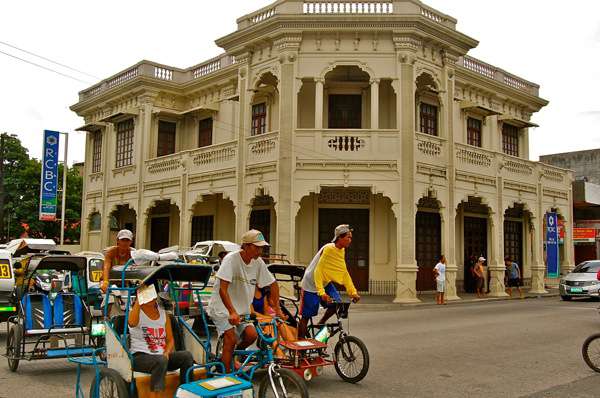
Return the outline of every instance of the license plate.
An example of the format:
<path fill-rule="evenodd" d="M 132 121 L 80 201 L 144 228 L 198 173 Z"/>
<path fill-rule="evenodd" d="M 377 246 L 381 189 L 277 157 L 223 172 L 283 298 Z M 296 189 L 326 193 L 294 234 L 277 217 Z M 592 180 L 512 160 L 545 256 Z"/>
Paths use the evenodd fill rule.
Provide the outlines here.
<path fill-rule="evenodd" d="M 570 288 L 570 292 L 573 293 L 582 293 L 583 291 L 583 289 L 582 288 L 574 287 L 572 288 Z"/>
<path fill-rule="evenodd" d="M 1 263 L 0 266 L 0 279 L 11 279 L 12 277 L 10 268 L 9 264 Z"/>

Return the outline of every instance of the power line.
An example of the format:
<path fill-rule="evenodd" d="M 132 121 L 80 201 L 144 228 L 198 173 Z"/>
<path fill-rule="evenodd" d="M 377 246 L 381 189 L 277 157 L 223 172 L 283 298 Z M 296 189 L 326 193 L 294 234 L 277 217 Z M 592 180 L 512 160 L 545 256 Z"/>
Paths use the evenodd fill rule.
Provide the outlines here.
<path fill-rule="evenodd" d="M 0 41 L 0 45 L 1 44 L 34 56 L 49 62 L 65 68 L 82 74 L 93 78 L 98 80 L 102 80 L 101 79 L 95 76 L 85 72 L 69 66 L 52 60 L 46 57 L 37 54 L 18 47 L 6 42 L 2 41 Z"/>
<path fill-rule="evenodd" d="M 78 78 L 72 76 L 55 70 L 39 64 L 33 62 L 19 57 L 5 52 L 0 50 L 0 53 L 5 55 L 16 59 L 29 64 L 40 68 L 57 74 L 82 83 L 89 84 L 91 85 L 92 83 L 88 81 L 82 80 Z"/>

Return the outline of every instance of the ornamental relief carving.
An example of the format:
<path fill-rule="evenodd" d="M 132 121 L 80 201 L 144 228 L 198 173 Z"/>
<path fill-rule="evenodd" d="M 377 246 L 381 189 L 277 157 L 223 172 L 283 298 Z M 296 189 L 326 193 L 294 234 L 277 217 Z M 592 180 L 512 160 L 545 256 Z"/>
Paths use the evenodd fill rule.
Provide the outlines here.
<path fill-rule="evenodd" d="M 336 204 L 370 204 L 371 190 L 368 188 L 352 188 L 330 187 L 322 187 L 318 197 L 319 203 Z"/>

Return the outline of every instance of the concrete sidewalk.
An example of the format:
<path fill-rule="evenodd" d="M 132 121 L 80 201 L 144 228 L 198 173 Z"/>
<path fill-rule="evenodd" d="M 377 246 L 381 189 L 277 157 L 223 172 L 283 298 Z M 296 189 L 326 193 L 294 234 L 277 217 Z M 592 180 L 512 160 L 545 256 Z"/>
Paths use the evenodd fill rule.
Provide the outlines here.
<path fill-rule="evenodd" d="M 353 305 L 354 309 L 380 307 L 404 307 L 427 306 L 435 306 L 435 292 L 419 292 L 417 298 L 421 301 L 416 303 L 400 304 L 393 303 L 394 296 L 371 296 L 367 295 L 361 296 L 360 302 Z M 513 289 L 513 297 L 493 297 L 487 296 L 483 298 L 479 298 L 473 293 L 459 293 L 460 300 L 448 300 L 446 305 L 455 305 L 479 302 L 489 302 L 507 300 L 520 300 L 517 289 Z M 558 297 L 559 293 L 558 288 L 545 287 L 548 293 L 544 294 L 533 294 L 528 292 L 527 289 L 523 289 L 524 293 L 524 299 L 544 297 Z"/>

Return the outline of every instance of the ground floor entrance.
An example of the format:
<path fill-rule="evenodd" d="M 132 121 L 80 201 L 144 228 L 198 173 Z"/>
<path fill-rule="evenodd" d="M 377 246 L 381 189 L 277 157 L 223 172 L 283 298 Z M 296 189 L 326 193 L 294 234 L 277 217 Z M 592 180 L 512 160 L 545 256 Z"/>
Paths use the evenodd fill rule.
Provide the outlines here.
<path fill-rule="evenodd" d="M 351 276 L 356 287 L 359 291 L 368 291 L 369 285 L 369 209 L 345 209 L 319 208 L 318 228 L 319 248 L 333 239 L 334 231 L 335 227 L 340 224 L 350 224 L 353 229 L 353 238 L 351 246 L 346 251 L 346 262 Z"/>
<path fill-rule="evenodd" d="M 151 217 L 150 250 L 157 252 L 160 250 L 169 246 L 170 217 Z"/>
<path fill-rule="evenodd" d="M 471 269 L 481 255 L 482 256 L 487 259 L 487 218 L 479 217 L 471 217 L 465 216 L 463 225 L 464 233 L 464 290 L 471 293 L 475 291 L 475 281 Z"/>
<path fill-rule="evenodd" d="M 437 262 L 438 257 L 441 253 L 441 220 L 439 212 L 418 211 L 416 217 L 415 251 L 417 264 L 418 268 L 416 286 L 417 291 L 427 291 L 436 289 L 433 273 L 433 269 Z"/>

